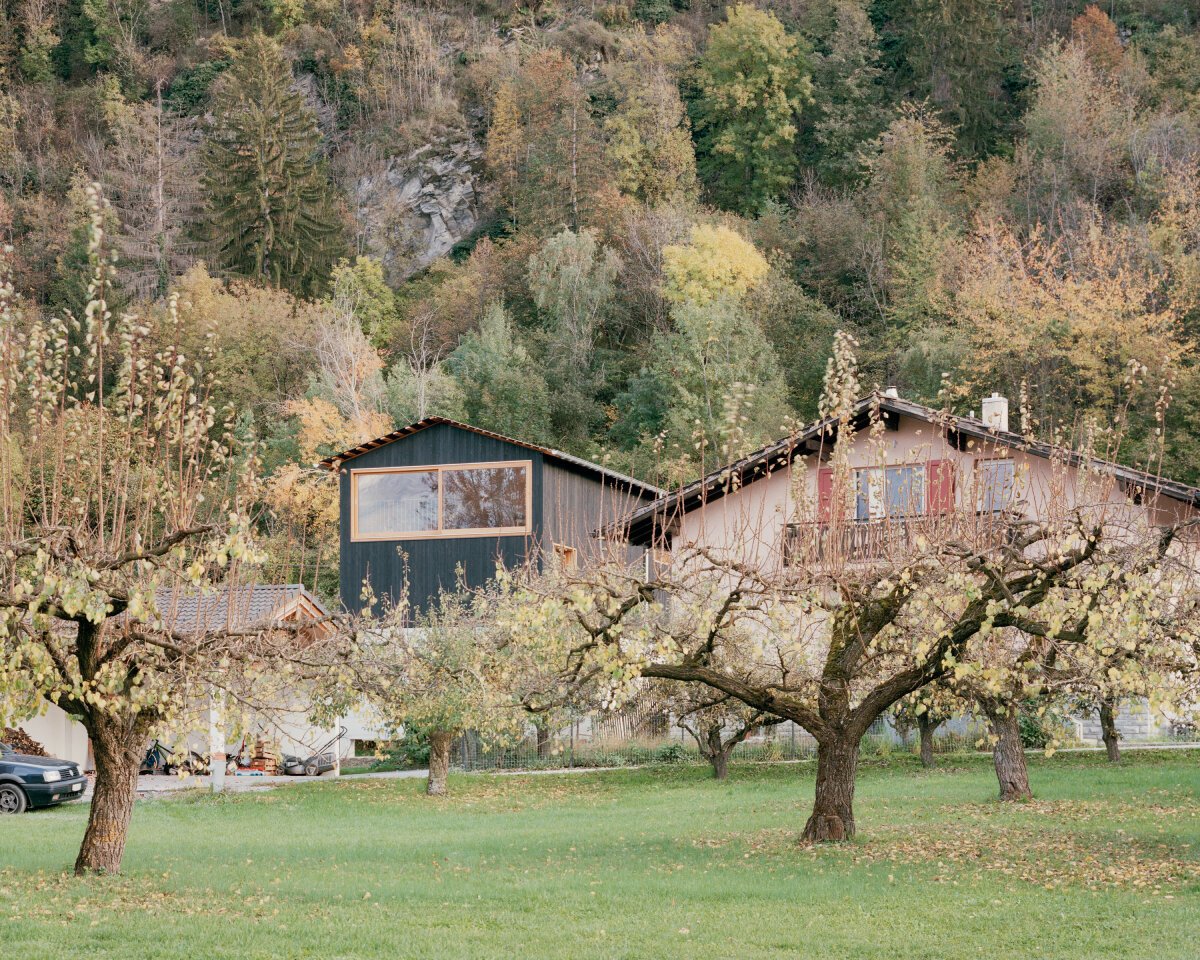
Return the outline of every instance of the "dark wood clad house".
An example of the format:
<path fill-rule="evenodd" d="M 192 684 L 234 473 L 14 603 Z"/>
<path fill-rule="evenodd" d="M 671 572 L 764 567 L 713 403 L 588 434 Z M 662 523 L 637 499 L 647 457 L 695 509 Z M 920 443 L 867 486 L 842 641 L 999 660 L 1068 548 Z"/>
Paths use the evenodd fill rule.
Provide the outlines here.
<path fill-rule="evenodd" d="M 430 417 L 322 461 L 320 465 L 338 473 L 340 485 L 340 595 L 348 609 L 360 608 L 364 580 L 369 582 L 376 597 L 399 601 L 407 581 L 411 608 L 419 612 L 439 591 L 455 589 L 460 566 L 465 584 L 478 587 L 494 576 L 498 561 L 510 567 L 556 555 L 568 563 L 577 562 L 600 545 L 597 530 L 662 495 L 659 489 L 580 458 L 440 417 Z"/>

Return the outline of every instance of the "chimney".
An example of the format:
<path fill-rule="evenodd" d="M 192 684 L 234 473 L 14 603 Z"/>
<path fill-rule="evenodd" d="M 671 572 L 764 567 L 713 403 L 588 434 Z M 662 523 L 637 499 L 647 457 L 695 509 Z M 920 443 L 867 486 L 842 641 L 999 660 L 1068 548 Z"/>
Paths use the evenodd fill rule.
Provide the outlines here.
<path fill-rule="evenodd" d="M 1009 431 L 1009 404 L 1007 398 L 994 391 L 991 396 L 983 399 L 981 405 L 981 418 L 986 427 L 993 430 L 1005 432 Z"/>

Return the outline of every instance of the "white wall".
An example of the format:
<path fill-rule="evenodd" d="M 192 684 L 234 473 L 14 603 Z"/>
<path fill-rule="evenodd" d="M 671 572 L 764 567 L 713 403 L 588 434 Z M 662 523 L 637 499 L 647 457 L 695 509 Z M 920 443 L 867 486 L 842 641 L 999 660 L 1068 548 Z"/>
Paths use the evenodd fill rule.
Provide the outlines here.
<path fill-rule="evenodd" d="M 74 762 L 85 768 L 91 768 L 87 736 L 82 726 L 56 705 L 48 704 L 43 715 L 14 724 L 44 746 L 46 752 L 55 757 Z"/>

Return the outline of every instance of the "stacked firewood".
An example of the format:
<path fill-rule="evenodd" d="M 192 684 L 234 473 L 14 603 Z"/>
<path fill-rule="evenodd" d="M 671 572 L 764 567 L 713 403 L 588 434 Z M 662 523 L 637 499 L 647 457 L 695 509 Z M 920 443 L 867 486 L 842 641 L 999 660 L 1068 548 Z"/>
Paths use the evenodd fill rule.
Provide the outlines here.
<path fill-rule="evenodd" d="M 280 753 L 276 744 L 270 743 L 263 738 L 259 738 L 255 741 L 253 754 L 248 769 L 260 771 L 266 775 L 275 775 L 278 771 L 280 759 Z"/>
<path fill-rule="evenodd" d="M 0 740 L 6 744 L 17 753 L 34 756 L 45 757 L 49 756 L 44 747 L 19 728 L 11 728 L 5 727 L 0 730 Z"/>

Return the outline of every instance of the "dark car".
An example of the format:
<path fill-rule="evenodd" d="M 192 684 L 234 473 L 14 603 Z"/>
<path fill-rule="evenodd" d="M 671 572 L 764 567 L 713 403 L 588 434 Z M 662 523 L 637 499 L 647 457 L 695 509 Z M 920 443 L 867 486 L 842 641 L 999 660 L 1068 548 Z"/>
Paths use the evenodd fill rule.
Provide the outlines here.
<path fill-rule="evenodd" d="M 85 790 L 87 780 L 76 763 L 57 759 L 19 754 L 12 751 L 6 744 L 0 743 L 0 814 L 20 813 L 31 807 L 45 807 L 80 798 Z"/>

